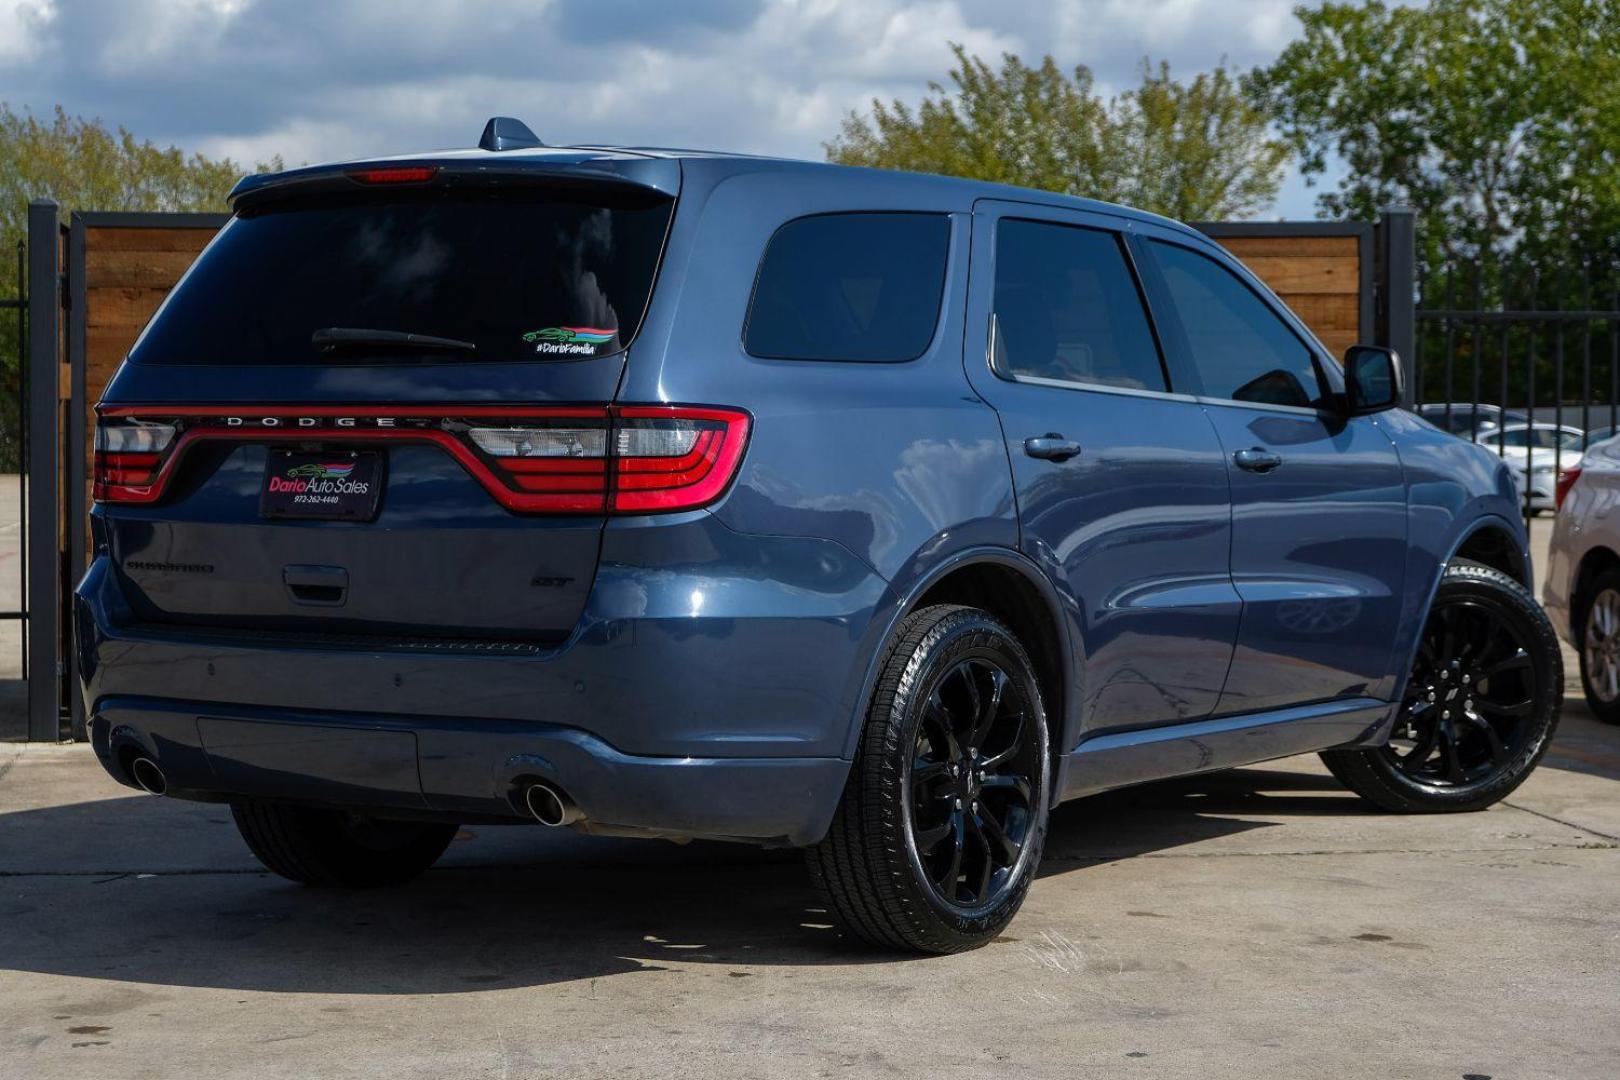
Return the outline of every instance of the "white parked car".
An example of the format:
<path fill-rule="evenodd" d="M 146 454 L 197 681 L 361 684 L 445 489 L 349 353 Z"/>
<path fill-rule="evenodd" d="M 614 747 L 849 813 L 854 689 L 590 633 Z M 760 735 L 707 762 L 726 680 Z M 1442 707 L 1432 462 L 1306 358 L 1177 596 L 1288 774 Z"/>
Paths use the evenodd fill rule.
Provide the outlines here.
<path fill-rule="evenodd" d="M 1512 471 L 1521 499 L 1528 485 L 1530 492 L 1530 505 L 1533 512 L 1550 511 L 1556 509 L 1556 486 L 1558 469 L 1578 466 L 1586 440 L 1584 433 L 1578 428 L 1545 423 L 1517 423 L 1481 435 L 1478 440 L 1481 445 L 1501 455 Z"/>
<path fill-rule="evenodd" d="M 1589 447 L 1581 460 L 1562 471 L 1555 499 L 1560 504 L 1542 577 L 1544 605 L 1560 635 L 1579 653 L 1583 692 L 1593 712 L 1607 723 L 1620 723 L 1620 438 L 1612 438 Z"/>

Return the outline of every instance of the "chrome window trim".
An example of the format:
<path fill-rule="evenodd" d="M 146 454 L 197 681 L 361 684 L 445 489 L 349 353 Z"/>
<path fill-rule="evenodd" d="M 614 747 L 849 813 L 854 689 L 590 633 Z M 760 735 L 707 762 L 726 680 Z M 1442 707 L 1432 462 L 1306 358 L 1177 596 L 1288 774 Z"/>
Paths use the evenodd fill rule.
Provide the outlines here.
<path fill-rule="evenodd" d="M 1199 399 L 1193 395 L 1167 391 L 1159 391 L 1092 383 L 1060 380 L 1001 372 L 991 364 L 991 372 L 1004 381 L 1072 391 L 1095 392 L 1134 397 L 1141 397 L 1190 403 L 1197 403 Z"/>

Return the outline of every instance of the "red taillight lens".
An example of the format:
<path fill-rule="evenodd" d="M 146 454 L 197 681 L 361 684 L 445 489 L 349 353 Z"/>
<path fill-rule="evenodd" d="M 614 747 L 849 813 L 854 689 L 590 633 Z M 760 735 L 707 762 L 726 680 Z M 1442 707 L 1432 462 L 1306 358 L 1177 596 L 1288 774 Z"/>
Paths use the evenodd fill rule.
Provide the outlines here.
<path fill-rule="evenodd" d="M 1581 474 L 1582 470 L 1580 465 L 1565 468 L 1559 471 L 1555 484 L 1555 508 L 1561 508 L 1567 495 Z"/>
<path fill-rule="evenodd" d="M 605 512 L 607 496 L 607 456 L 610 434 L 605 409 L 596 420 L 572 417 L 549 421 L 539 417 L 530 422 L 512 422 L 511 426 L 472 427 L 467 433 L 469 440 L 493 462 L 503 484 L 514 493 L 508 501 L 512 508 L 545 512 Z"/>
<path fill-rule="evenodd" d="M 749 415 L 734 409 L 674 406 L 523 407 L 482 406 L 434 408 L 367 406 L 249 407 L 231 412 L 198 406 L 157 408 L 107 406 L 97 426 L 94 495 L 99 503 L 149 503 L 157 500 L 190 444 L 199 440 L 360 444 L 405 441 L 434 443 L 454 458 L 505 507 L 516 512 L 644 514 L 696 509 L 718 500 L 736 475 L 749 436 Z"/>
<path fill-rule="evenodd" d="M 666 512 L 699 508 L 712 502 L 722 494 L 734 476 L 748 436 L 748 414 L 729 409 L 651 406 L 621 406 L 604 410 L 612 419 L 612 429 L 572 421 L 504 427 L 476 427 L 467 433 L 474 445 L 491 457 L 507 483 L 521 491 L 528 508 L 559 511 L 603 511 L 622 514 Z"/>
<path fill-rule="evenodd" d="M 724 492 L 737 471 L 748 435 L 749 416 L 736 410 L 666 407 L 619 407 L 614 432 L 615 487 L 611 507 L 617 513 L 643 513 L 690 509 L 710 504 Z"/>
<path fill-rule="evenodd" d="M 176 432 L 174 425 L 131 418 L 115 424 L 99 422 L 95 433 L 93 498 L 100 502 L 142 503 L 156 500 L 161 489 L 160 473 Z"/>
<path fill-rule="evenodd" d="M 352 170 L 345 173 L 349 178 L 363 184 L 399 184 L 422 183 L 432 180 L 438 172 L 438 166 L 404 166 L 402 167 L 386 167 Z"/>

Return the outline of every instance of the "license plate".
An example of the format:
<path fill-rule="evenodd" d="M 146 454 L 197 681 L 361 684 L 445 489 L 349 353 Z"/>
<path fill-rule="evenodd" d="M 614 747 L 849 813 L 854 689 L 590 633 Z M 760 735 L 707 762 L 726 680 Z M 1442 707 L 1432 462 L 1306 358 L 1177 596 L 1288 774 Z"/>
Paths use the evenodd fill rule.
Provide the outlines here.
<path fill-rule="evenodd" d="M 310 518 L 367 521 L 376 515 L 382 485 L 382 458 L 379 453 L 367 451 L 303 452 L 272 449 L 269 454 L 261 494 L 260 515 L 270 518 Z"/>

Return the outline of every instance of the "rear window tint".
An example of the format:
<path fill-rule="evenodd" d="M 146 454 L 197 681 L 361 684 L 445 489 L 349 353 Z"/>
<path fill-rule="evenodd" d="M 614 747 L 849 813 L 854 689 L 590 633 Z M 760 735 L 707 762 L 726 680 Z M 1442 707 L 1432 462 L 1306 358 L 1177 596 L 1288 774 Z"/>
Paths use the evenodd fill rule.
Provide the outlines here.
<path fill-rule="evenodd" d="M 170 298 L 130 356 L 137 363 L 242 365 L 389 362 L 567 361 L 614 354 L 632 339 L 646 309 L 673 204 L 668 199 L 510 188 L 500 192 L 431 190 L 279 202 L 232 220 Z M 322 350 L 311 335 L 330 328 L 403 332 L 472 343 L 476 350 L 407 349 L 374 344 Z"/>
<path fill-rule="evenodd" d="M 947 215 L 921 213 L 854 213 L 807 216 L 782 225 L 769 242 L 758 275 L 744 333 L 745 348 L 756 357 L 781 359 L 874 362 L 900 362 L 920 357 L 933 337 L 943 294 L 950 229 Z"/>

